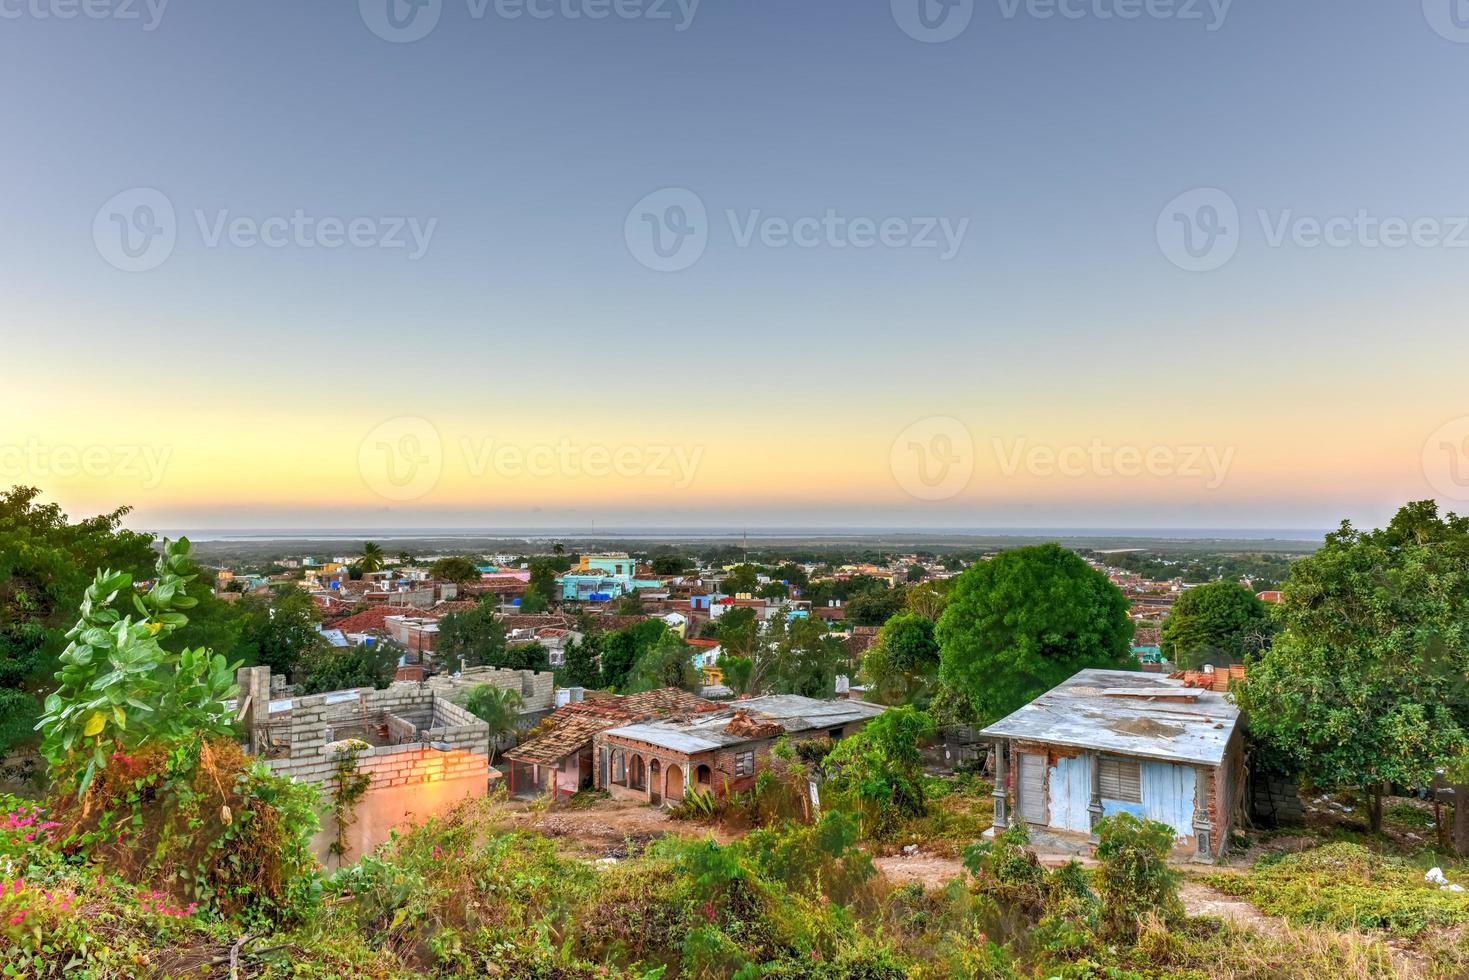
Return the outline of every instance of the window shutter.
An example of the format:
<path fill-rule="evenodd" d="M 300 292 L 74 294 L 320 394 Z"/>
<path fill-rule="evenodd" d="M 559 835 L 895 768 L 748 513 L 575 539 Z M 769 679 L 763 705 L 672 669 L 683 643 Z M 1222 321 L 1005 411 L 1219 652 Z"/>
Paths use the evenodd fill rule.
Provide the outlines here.
<path fill-rule="evenodd" d="M 1100 794 L 1101 798 L 1120 802 L 1141 803 L 1140 767 L 1139 763 L 1110 759 L 1101 759 L 1099 772 Z"/>

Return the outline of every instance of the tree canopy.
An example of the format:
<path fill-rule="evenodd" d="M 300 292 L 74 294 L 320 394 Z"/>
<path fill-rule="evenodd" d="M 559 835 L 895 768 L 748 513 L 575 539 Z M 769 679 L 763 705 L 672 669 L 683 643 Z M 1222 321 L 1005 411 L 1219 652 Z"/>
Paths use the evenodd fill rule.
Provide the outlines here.
<path fill-rule="evenodd" d="M 900 613 L 889 620 L 880 630 L 877 640 L 864 656 L 862 669 L 873 689 L 868 698 L 884 704 L 894 705 L 910 703 L 926 706 L 936 682 L 940 664 L 939 649 L 933 621 L 912 611 Z"/>
<path fill-rule="evenodd" d="M 1254 661 L 1237 693 L 1253 735 L 1316 785 L 1426 785 L 1441 766 L 1463 780 L 1469 737 L 1469 520 L 1451 514 L 1441 517 L 1433 500 L 1405 505 L 1385 529 L 1361 531 L 1344 522 L 1315 554 L 1296 561 L 1285 584 L 1277 615 L 1283 630 L 1271 648 Z"/>
<path fill-rule="evenodd" d="M 1196 669 L 1206 664 L 1221 666 L 1243 663 L 1247 655 L 1256 653 L 1268 646 L 1274 630 L 1268 607 L 1251 591 L 1232 581 L 1220 581 L 1185 590 L 1179 597 L 1162 626 L 1161 637 L 1163 653 L 1183 668 Z"/>
<path fill-rule="evenodd" d="M 1100 572 L 1092 569 L 1082 558 L 1054 543 L 1006 551 L 961 573 L 935 631 L 941 648 L 941 680 L 970 699 L 981 723 L 996 721 L 1085 668 L 1137 669 L 1131 650 L 1133 627 L 1124 595 Z"/>

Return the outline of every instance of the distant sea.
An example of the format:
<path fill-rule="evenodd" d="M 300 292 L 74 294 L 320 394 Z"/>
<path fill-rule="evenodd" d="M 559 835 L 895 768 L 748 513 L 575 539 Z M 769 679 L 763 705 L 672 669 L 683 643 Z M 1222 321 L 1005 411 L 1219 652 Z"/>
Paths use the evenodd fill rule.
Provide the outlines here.
<path fill-rule="evenodd" d="M 862 538 L 891 535 L 919 538 L 985 537 L 1036 538 L 1086 538 L 1180 540 L 1269 540 L 1320 543 L 1328 531 L 1311 529 L 1256 528 L 1021 527 L 747 527 L 562 527 L 530 528 L 340 528 L 172 529 L 157 532 L 172 539 L 184 535 L 197 542 L 343 541 L 454 540 L 501 538 L 526 540 L 568 538 L 676 540 L 683 539 L 739 539 L 746 537 L 763 539 Z"/>

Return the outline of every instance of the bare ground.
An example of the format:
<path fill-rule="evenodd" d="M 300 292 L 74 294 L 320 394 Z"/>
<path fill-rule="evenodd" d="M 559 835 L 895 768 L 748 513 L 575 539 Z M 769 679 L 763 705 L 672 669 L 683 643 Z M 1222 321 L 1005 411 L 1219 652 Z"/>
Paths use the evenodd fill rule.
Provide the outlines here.
<path fill-rule="evenodd" d="M 516 802 L 511 805 L 511 820 L 516 829 L 536 830 L 556 840 L 566 852 L 582 858 L 621 858 L 640 852 L 651 841 L 670 835 L 699 838 L 711 835 L 724 844 L 735 837 L 720 828 L 698 823 L 672 820 L 665 812 L 634 801 L 603 800 L 589 806 L 573 807 L 562 804 L 547 808 Z"/>

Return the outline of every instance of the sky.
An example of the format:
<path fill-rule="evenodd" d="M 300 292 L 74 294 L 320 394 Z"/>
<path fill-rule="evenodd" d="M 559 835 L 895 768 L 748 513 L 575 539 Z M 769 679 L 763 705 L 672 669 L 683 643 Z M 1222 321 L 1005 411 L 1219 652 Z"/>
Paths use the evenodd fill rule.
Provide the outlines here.
<path fill-rule="evenodd" d="M 218 3 L 184 0 L 0 0 L 0 334 L 7 365 L 0 405 L 0 484 L 34 484 L 77 516 L 130 504 L 135 527 L 764 526 L 1311 528 L 1380 523 L 1411 498 L 1469 507 L 1469 388 L 1464 382 L 1469 221 L 1462 100 L 1469 77 L 1469 4 L 1448 0 L 1346 5 L 1330 0 L 408 0 Z"/>

